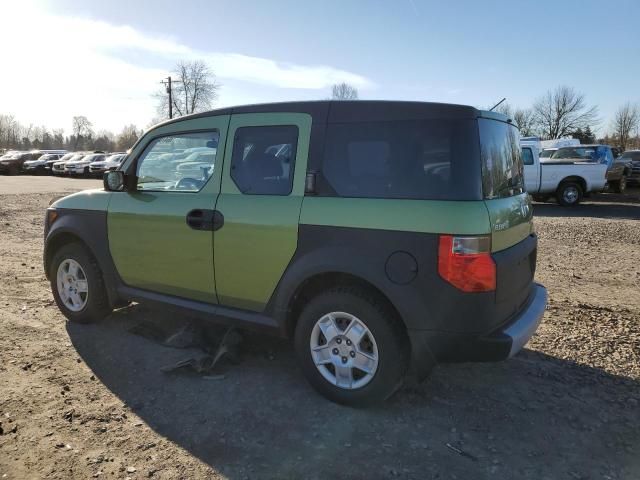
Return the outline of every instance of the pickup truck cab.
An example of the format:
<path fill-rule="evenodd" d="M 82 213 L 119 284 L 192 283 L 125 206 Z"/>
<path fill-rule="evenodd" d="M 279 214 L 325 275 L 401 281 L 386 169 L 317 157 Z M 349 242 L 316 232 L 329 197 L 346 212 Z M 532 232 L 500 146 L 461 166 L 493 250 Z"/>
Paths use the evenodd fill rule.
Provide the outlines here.
<path fill-rule="evenodd" d="M 600 192 L 605 188 L 608 165 L 584 158 L 578 158 L 573 154 L 568 158 L 562 152 L 566 149 L 574 150 L 580 147 L 562 147 L 555 151 L 551 157 L 541 161 L 537 149 L 526 142 L 521 142 L 525 181 L 526 189 L 534 199 L 543 201 L 554 195 L 559 204 L 565 206 L 575 206 L 579 204 L 585 194 L 592 192 Z"/>
<path fill-rule="evenodd" d="M 497 361 L 516 355 L 534 333 L 545 311 L 546 289 L 534 281 L 537 245 L 529 194 L 525 193 L 518 131 L 505 116 L 465 106 L 419 102 L 319 101 L 233 107 L 187 116 L 160 124 L 143 135 L 118 170 L 105 172 L 103 189 L 72 194 L 52 204 L 46 214 L 44 264 L 57 306 L 71 322 L 97 321 L 128 301 L 150 302 L 237 327 L 256 329 L 293 339 L 301 370 L 314 388 L 333 401 L 357 406 L 386 399 L 398 388 L 409 371 L 422 379 L 438 361 Z"/>

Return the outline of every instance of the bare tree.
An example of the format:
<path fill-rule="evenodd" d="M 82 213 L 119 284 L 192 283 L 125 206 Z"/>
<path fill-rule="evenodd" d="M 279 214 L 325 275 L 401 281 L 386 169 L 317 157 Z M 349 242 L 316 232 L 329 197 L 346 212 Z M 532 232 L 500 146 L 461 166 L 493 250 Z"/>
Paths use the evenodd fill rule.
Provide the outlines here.
<path fill-rule="evenodd" d="M 587 107 L 584 95 L 567 86 L 559 86 L 554 90 L 548 92 L 537 100 L 533 106 L 534 116 L 544 138 L 554 139 L 564 137 L 570 134 L 578 128 L 585 128 L 589 125 L 597 122 L 597 107 Z"/>
<path fill-rule="evenodd" d="M 72 130 L 74 138 L 74 143 L 73 147 L 75 151 L 80 141 L 92 136 L 93 133 L 92 128 L 92 123 L 88 120 L 86 116 L 74 116 L 72 120 Z"/>
<path fill-rule="evenodd" d="M 511 106 L 508 102 L 505 101 L 501 103 L 496 107 L 495 107 L 493 111 L 503 114 L 511 118 L 513 117 L 513 110 Z M 487 110 L 493 107 L 493 105 L 487 108 Z"/>
<path fill-rule="evenodd" d="M 172 104 L 174 116 L 182 116 L 211 109 L 218 96 L 218 92 L 221 86 L 217 81 L 214 73 L 203 61 L 198 60 L 189 62 L 179 62 L 172 73 Z M 164 118 L 168 118 L 169 108 L 169 96 L 168 91 L 164 90 L 157 94 L 158 102 L 158 113 Z"/>
<path fill-rule="evenodd" d="M 332 85 L 332 100 L 357 100 L 359 97 L 357 88 L 344 82 L 342 83 Z"/>
<path fill-rule="evenodd" d="M 136 126 L 131 124 L 124 127 L 122 131 L 118 136 L 116 142 L 116 148 L 120 151 L 125 151 L 132 147 L 140 136 L 141 132 L 139 132 Z"/>
<path fill-rule="evenodd" d="M 614 117 L 613 124 L 614 135 L 617 139 L 619 146 L 625 151 L 633 132 L 640 127 L 640 109 L 638 105 L 628 102 L 617 109 Z"/>
<path fill-rule="evenodd" d="M 530 109 L 516 109 L 513 115 L 513 120 L 515 124 L 519 129 L 522 136 L 531 136 L 535 135 L 537 126 L 535 117 L 534 112 Z"/>

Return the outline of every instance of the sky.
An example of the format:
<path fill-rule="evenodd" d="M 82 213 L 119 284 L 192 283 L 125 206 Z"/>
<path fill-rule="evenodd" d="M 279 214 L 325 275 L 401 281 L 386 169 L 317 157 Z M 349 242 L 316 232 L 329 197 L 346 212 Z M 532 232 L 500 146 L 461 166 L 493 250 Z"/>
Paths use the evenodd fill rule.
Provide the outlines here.
<path fill-rule="evenodd" d="M 599 134 L 608 131 L 614 111 L 626 101 L 640 102 L 640 0 L 556 0 L 518 1 L 328 0 L 309 2 L 290 0 L 100 0 L 0 0 L 2 40 L 0 44 L 0 113 L 12 114 L 24 123 L 64 129 L 69 133 L 73 115 L 86 115 L 97 131 L 105 129 L 118 133 L 126 123 L 146 129 L 157 116 L 154 94 L 179 60 L 204 60 L 216 74 L 221 87 L 216 107 L 276 101 L 327 99 L 333 83 L 346 82 L 356 86 L 362 99 L 397 99 L 465 104 L 486 108 L 505 97 L 512 107 L 528 107 L 543 93 L 560 85 L 570 85 L 586 96 L 587 104 L 599 106 Z"/>

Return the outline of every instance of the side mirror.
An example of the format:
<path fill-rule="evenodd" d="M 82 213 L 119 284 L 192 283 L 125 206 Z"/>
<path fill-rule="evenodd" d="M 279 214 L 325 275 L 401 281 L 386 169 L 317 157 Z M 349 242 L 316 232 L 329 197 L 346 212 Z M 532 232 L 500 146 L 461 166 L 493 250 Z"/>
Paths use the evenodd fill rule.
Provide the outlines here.
<path fill-rule="evenodd" d="M 114 170 L 116 171 L 108 171 L 104 173 L 103 178 L 104 189 L 107 191 L 123 191 L 125 182 L 124 175 L 123 171 Z"/>

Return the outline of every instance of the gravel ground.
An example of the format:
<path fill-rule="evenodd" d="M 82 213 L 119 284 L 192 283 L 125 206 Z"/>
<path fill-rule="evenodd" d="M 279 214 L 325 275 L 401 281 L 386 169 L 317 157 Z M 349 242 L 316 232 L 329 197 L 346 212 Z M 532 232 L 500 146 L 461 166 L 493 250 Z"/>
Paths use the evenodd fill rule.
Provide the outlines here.
<path fill-rule="evenodd" d="M 161 373 L 160 367 L 192 355 L 192 351 L 167 348 L 127 331 L 138 322 L 171 318 L 171 314 L 137 306 L 116 312 L 100 325 L 79 326 L 66 323 L 55 306 L 41 266 L 43 212 L 53 194 L 8 194 L 0 179 L 0 407 L 0 479 L 47 478 L 185 478 L 349 478 L 458 479 L 475 478 L 576 479 L 639 479 L 640 471 L 640 191 L 625 196 L 601 195 L 570 211 L 546 203 L 534 206 L 540 241 L 537 279 L 549 288 L 550 302 L 542 326 L 524 351 L 509 361 L 491 364 L 440 365 L 425 383 L 411 383 L 379 409 L 355 410 L 334 405 L 317 396 L 304 381 L 288 343 L 247 333 L 239 365 L 222 365 L 223 379 L 204 379 L 195 375 Z"/>

